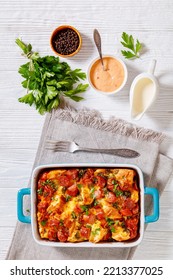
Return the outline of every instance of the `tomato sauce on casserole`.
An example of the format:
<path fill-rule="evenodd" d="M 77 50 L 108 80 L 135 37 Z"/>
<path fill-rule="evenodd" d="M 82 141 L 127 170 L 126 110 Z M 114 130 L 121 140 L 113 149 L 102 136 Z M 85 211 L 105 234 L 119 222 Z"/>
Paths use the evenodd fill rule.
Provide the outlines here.
<path fill-rule="evenodd" d="M 137 237 L 139 233 L 139 196 L 138 177 L 136 171 L 132 169 L 114 168 L 69 168 L 67 169 L 61 169 L 49 170 L 40 174 L 37 186 L 37 217 L 39 234 L 42 239 L 47 239 L 51 241 L 68 242 L 76 242 L 89 241 L 95 243 L 113 241 L 118 241 L 118 242 L 131 240 Z"/>

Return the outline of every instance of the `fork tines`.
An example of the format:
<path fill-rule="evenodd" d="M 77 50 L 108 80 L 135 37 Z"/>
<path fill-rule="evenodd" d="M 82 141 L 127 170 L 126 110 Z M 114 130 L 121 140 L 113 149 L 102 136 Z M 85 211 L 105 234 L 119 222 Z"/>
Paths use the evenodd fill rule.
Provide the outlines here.
<path fill-rule="evenodd" d="M 61 141 L 51 140 L 47 140 L 46 143 L 47 143 L 46 148 L 51 150 L 58 151 L 68 151 L 70 143 L 69 141 Z"/>

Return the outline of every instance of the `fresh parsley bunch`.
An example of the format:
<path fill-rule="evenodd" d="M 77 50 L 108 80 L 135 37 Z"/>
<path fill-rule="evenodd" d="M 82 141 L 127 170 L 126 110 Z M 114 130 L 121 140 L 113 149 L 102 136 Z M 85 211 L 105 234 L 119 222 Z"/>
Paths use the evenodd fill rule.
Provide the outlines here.
<path fill-rule="evenodd" d="M 34 105 L 40 114 L 44 114 L 45 112 L 49 112 L 53 109 L 59 108 L 60 101 L 60 97 L 64 95 L 77 102 L 83 99 L 82 97 L 78 96 L 78 94 L 84 92 L 88 88 L 88 84 L 75 84 L 81 80 L 86 79 L 86 74 L 79 69 L 71 70 L 70 66 L 65 62 L 60 62 L 58 57 L 50 56 L 40 57 L 38 53 L 32 52 L 32 48 L 31 43 L 27 45 L 19 39 L 16 39 L 16 44 L 22 49 L 23 53 L 30 61 L 20 67 L 18 71 L 25 80 L 22 82 L 22 86 L 27 89 L 27 94 L 19 98 L 19 102 L 22 102 L 30 105 L 30 106 Z"/>
<path fill-rule="evenodd" d="M 140 52 L 142 48 L 142 45 L 137 38 L 136 43 L 135 42 L 135 41 L 132 35 L 128 35 L 127 33 L 123 32 L 122 36 L 122 40 L 121 43 L 125 48 L 129 49 L 128 51 L 124 50 L 121 51 L 123 56 L 128 59 L 135 58 L 139 58 L 139 52 Z"/>

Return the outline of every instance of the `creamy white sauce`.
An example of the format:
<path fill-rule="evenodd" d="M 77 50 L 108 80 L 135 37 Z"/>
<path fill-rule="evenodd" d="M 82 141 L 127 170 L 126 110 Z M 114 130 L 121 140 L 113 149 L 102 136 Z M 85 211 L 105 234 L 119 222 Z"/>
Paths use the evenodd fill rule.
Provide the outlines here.
<path fill-rule="evenodd" d="M 155 86 L 154 82 L 151 79 L 147 78 L 142 78 L 138 80 L 134 88 L 133 94 L 132 109 L 132 113 L 133 117 L 136 117 L 144 112 L 151 104 L 155 96 L 156 89 Z"/>

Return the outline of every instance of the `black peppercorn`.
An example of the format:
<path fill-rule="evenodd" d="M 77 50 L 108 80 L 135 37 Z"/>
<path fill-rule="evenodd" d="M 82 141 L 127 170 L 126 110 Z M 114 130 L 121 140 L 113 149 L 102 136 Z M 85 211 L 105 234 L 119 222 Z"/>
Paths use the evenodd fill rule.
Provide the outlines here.
<path fill-rule="evenodd" d="M 52 42 L 53 44 L 53 46 L 56 52 L 62 55 L 69 55 L 73 53 L 78 49 L 79 45 L 79 37 L 77 33 L 73 30 L 69 28 L 65 28 L 57 32 L 57 33 L 54 37 Z"/>

